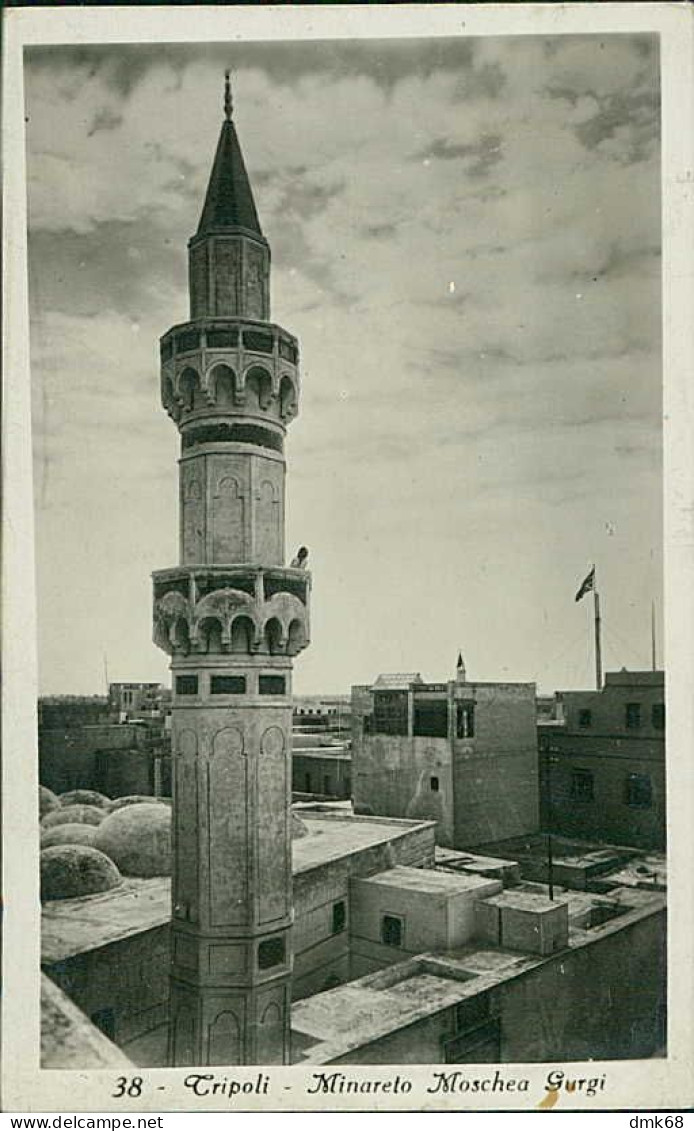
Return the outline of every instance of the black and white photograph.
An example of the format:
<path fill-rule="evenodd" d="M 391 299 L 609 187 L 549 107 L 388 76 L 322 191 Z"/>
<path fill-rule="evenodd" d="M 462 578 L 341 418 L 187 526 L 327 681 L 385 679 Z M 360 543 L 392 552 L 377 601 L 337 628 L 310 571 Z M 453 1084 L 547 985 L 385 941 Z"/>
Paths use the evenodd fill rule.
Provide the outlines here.
<path fill-rule="evenodd" d="M 632 15 L 613 29 L 591 3 L 514 27 L 508 5 L 421 10 L 327 10 L 266 26 L 271 12 L 219 9 L 183 36 L 174 8 L 146 14 L 157 34 L 130 34 L 124 12 L 115 35 L 95 23 L 28 38 L 21 47 L 23 199 L 25 365 L 9 371 L 5 421 L 9 441 L 6 654 L 15 817 L 5 821 L 6 887 L 25 877 L 26 950 L 10 921 L 5 946 L 6 1023 L 17 1015 L 20 980 L 36 1053 L 34 1095 L 14 1070 L 17 1110 L 114 1110 L 345 1109 L 607 1109 L 628 1106 L 629 1087 L 654 1108 L 691 1102 L 691 895 L 682 890 L 692 846 L 685 764 L 691 756 L 691 411 L 674 358 L 677 298 L 668 306 L 668 161 L 665 45 L 679 28 Z"/>

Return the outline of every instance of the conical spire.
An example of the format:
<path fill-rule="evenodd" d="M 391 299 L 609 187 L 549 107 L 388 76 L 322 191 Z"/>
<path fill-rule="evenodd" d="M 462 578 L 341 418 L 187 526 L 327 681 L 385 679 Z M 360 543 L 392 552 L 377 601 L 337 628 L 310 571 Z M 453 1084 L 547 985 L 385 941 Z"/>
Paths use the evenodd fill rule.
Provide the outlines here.
<path fill-rule="evenodd" d="M 466 682 L 466 670 L 461 651 L 459 650 L 456 668 L 456 678 L 458 682 Z"/>
<path fill-rule="evenodd" d="M 232 102 L 229 75 L 226 71 L 224 105 L 225 119 L 223 123 L 201 217 L 196 235 L 200 236 L 222 228 L 239 227 L 263 237 L 249 181 L 232 116 Z"/>

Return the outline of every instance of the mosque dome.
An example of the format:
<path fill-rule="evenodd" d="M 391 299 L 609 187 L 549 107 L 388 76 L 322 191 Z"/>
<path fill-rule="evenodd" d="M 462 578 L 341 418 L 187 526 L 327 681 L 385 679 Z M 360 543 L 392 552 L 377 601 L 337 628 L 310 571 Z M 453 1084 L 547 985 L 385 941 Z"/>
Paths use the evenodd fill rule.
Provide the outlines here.
<path fill-rule="evenodd" d="M 42 820 L 42 829 L 64 824 L 84 823 L 94 825 L 100 824 L 105 815 L 104 810 L 92 805 L 76 804 L 58 808 L 48 813 Z"/>
<path fill-rule="evenodd" d="M 45 901 L 73 898 L 110 890 L 122 883 L 122 878 L 115 864 L 102 853 L 90 846 L 72 844 L 70 845 L 57 845 L 43 849 L 40 854 L 41 880 L 41 898 Z"/>
<path fill-rule="evenodd" d="M 110 799 L 104 794 L 94 790 L 88 789 L 76 789 L 71 791 L 64 793 L 59 796 L 59 802 L 63 807 L 77 805 L 86 805 L 93 806 L 104 809 L 108 808 L 110 804 Z"/>
<path fill-rule="evenodd" d="M 152 796 L 142 795 L 129 795 L 127 796 L 119 797 L 109 802 L 108 807 L 109 812 L 114 812 L 122 808 L 135 804 L 156 804 L 161 803 L 171 805 L 171 798 L 156 798 Z"/>
<path fill-rule="evenodd" d="M 39 785 L 39 814 L 41 819 L 50 812 L 59 808 L 61 803 L 59 799 L 55 793 L 43 785 Z"/>
<path fill-rule="evenodd" d="M 69 823 L 67 824 L 60 824 L 44 829 L 41 834 L 41 849 L 61 845 L 85 844 L 93 847 L 97 829 L 96 825 L 81 823 Z"/>
<path fill-rule="evenodd" d="M 171 874 L 171 811 L 169 807 L 156 802 L 125 805 L 110 813 L 99 827 L 95 841 L 95 847 L 110 857 L 125 875 L 147 877 Z"/>

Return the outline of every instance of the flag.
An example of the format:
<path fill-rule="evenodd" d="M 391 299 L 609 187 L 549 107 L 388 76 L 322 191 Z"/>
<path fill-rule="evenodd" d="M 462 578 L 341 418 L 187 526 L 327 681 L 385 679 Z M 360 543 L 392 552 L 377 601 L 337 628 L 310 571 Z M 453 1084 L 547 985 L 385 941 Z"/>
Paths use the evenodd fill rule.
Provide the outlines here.
<path fill-rule="evenodd" d="M 595 589 L 595 566 L 593 565 L 588 574 L 582 583 L 575 597 L 575 601 L 577 602 L 581 600 L 585 594 Z"/>

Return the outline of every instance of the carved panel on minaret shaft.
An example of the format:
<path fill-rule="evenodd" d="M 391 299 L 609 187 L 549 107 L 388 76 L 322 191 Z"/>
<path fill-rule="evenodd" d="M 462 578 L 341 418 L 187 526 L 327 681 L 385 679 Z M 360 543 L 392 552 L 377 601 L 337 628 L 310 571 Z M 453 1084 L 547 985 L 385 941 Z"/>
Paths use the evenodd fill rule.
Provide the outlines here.
<path fill-rule="evenodd" d="M 209 850 L 209 892 L 210 924 L 214 926 L 235 926 L 248 924 L 249 919 L 249 876 L 248 813 L 246 800 L 248 795 L 249 752 L 245 748 L 243 731 L 236 725 L 221 726 L 214 737 L 208 772 Z"/>
<path fill-rule="evenodd" d="M 190 313 L 191 319 L 205 317 L 208 313 L 208 293 L 209 279 L 208 256 L 208 242 L 203 242 L 190 249 L 189 256 L 189 279 Z"/>
<path fill-rule="evenodd" d="M 174 743 L 176 803 L 174 811 L 175 827 L 174 831 L 175 853 L 175 865 L 174 869 L 175 885 L 173 902 L 175 918 L 192 923 L 199 923 L 199 895 L 198 852 L 191 852 L 191 845 L 196 844 L 198 829 L 198 794 L 197 761 L 198 740 L 193 721 L 188 726 L 184 725 L 174 733 Z"/>
<path fill-rule="evenodd" d="M 258 1064 L 280 1064 L 284 1062 L 282 1057 L 285 1027 L 285 1020 L 288 1004 L 284 999 L 286 991 L 283 986 L 267 993 L 259 995 L 257 1012 L 259 1019 L 256 1038 L 256 1059 Z"/>
<path fill-rule="evenodd" d="M 239 1022 L 235 1013 L 227 1008 L 219 1011 L 208 1028 L 208 1054 L 204 1064 L 213 1065 L 237 1064 L 243 1062 L 243 1047 Z"/>
<path fill-rule="evenodd" d="M 180 1065 L 192 1065 L 195 1059 L 194 1052 L 195 1016 L 194 1007 L 184 1001 L 172 1003 L 175 1010 L 173 1038 L 173 1064 Z"/>
<path fill-rule="evenodd" d="M 267 245 L 242 235 L 215 235 L 195 243 L 189 249 L 190 314 L 192 319 L 212 317 L 237 317 L 265 321 L 270 318 L 269 287 L 269 253 Z"/>
<path fill-rule="evenodd" d="M 214 313 L 219 316 L 234 316 L 242 313 L 239 301 L 239 292 L 241 288 L 242 260 L 242 246 L 240 240 L 217 240 L 215 244 L 214 256 L 215 266 L 215 308 Z"/>
<path fill-rule="evenodd" d="M 217 563 L 243 562 L 249 560 L 248 541 L 246 534 L 247 510 L 248 503 L 247 494 L 242 481 L 234 475 L 217 471 L 212 487 L 211 509 L 212 513 L 212 562 Z"/>
<path fill-rule="evenodd" d="M 181 563 L 202 563 L 205 559 L 205 470 L 204 459 L 181 464 Z"/>
<path fill-rule="evenodd" d="M 230 454 L 226 455 L 216 454 L 207 457 L 208 482 L 207 487 L 209 513 L 208 562 L 222 564 L 250 561 L 251 540 L 250 535 L 251 514 L 250 499 L 250 471 L 248 457 L 242 454 Z"/>
<path fill-rule="evenodd" d="M 274 724 L 265 728 L 261 738 L 258 765 L 258 818 L 256 824 L 256 834 L 259 838 L 258 854 L 259 923 L 265 924 L 288 913 L 291 876 L 289 872 L 290 855 L 287 849 L 289 830 L 287 733 L 291 724 L 289 718 L 284 720 L 286 727 Z"/>
<path fill-rule="evenodd" d="M 277 565 L 282 563 L 284 559 L 283 533 L 284 529 L 284 465 L 275 461 L 258 459 L 256 466 L 255 515 L 255 561 L 261 565 Z"/>
<path fill-rule="evenodd" d="M 254 319 L 263 320 L 269 316 L 268 305 L 268 258 L 266 250 L 260 246 L 246 241 L 245 250 L 246 258 L 245 279 L 244 316 Z"/>

